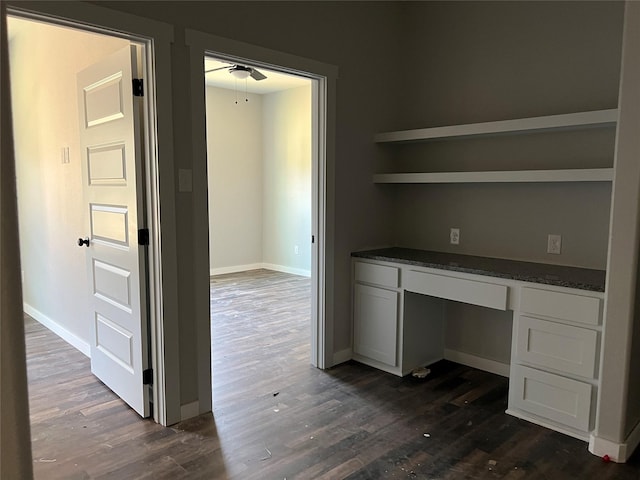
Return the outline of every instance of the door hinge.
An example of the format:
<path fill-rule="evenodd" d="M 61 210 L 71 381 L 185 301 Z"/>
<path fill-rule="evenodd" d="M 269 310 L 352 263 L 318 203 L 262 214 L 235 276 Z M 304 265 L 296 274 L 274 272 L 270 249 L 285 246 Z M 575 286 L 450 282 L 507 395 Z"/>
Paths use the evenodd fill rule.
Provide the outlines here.
<path fill-rule="evenodd" d="M 149 245 L 150 237 L 149 230 L 148 228 L 138 229 L 138 244 L 140 245 L 147 246 Z"/>
<path fill-rule="evenodd" d="M 142 97 L 144 94 L 144 90 L 143 79 L 138 79 L 134 78 L 132 81 L 133 87 L 133 95 L 138 97 Z"/>
<path fill-rule="evenodd" d="M 311 242 L 313 245 L 315 242 L 315 237 L 316 236 L 312 235 Z"/>
<path fill-rule="evenodd" d="M 152 385 L 153 383 L 153 370 L 151 369 L 145 369 L 143 372 L 143 385 Z"/>

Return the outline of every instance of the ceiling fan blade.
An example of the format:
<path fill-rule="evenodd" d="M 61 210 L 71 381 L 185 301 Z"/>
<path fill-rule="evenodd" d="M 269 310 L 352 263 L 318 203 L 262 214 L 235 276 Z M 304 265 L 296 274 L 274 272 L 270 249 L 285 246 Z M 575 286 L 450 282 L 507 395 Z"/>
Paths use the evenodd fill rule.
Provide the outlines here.
<path fill-rule="evenodd" d="M 212 72 L 231 68 L 228 66 L 223 66 L 225 67 L 220 67 L 208 70 L 205 70 L 205 74 Z"/>
<path fill-rule="evenodd" d="M 250 76 L 257 81 L 263 80 L 267 78 L 266 76 L 254 68 L 251 68 L 251 71 Z"/>

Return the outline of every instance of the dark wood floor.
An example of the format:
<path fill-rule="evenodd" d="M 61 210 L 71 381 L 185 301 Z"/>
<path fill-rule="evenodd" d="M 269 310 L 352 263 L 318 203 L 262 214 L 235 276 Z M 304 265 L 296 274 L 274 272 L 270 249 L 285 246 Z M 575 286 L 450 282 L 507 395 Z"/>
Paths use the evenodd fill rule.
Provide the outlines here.
<path fill-rule="evenodd" d="M 585 443 L 505 415 L 507 379 L 448 362 L 439 362 L 426 380 L 403 379 L 351 362 L 324 372 L 309 366 L 309 279 L 269 271 L 216 276 L 212 281 L 214 397 L 214 413 L 167 428 L 140 418 L 90 374 L 88 359 L 33 320 L 26 318 L 34 467 L 37 479 L 289 479 L 640 479 L 640 461 L 637 455 L 627 465 L 607 464 L 589 454 Z"/>

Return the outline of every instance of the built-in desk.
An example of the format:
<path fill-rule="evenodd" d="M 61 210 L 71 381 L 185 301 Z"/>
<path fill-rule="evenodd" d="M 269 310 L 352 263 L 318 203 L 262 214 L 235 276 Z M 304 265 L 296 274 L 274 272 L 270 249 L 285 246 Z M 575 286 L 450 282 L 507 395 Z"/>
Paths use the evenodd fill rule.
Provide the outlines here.
<path fill-rule="evenodd" d="M 511 333 L 511 362 L 498 368 L 487 368 L 492 360 L 464 356 L 470 366 L 510 376 L 508 413 L 587 441 L 593 427 L 599 378 L 598 373 L 605 278 L 605 271 L 401 248 L 387 248 L 353 253 L 353 359 L 396 375 L 406 375 L 414 369 L 448 357 L 444 342 L 445 318 L 443 306 L 445 301 L 455 301 L 502 311 L 513 311 L 513 325 Z"/>

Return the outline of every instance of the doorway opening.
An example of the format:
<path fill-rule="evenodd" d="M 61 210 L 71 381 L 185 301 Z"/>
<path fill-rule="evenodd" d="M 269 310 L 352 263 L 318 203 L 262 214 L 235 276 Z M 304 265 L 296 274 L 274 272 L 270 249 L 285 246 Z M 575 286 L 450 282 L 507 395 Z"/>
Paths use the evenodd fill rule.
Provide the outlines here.
<path fill-rule="evenodd" d="M 314 184 L 319 167 L 314 147 L 317 143 L 317 127 L 313 120 L 317 113 L 317 79 L 280 71 L 274 66 L 239 63 L 232 58 L 207 56 L 204 60 L 206 105 L 211 323 L 213 405 L 218 408 L 226 402 L 235 403 L 249 389 L 259 384 L 276 392 L 311 365 L 317 365 L 317 315 L 312 300 L 318 269 L 313 225 L 317 223 L 318 213 Z"/>
<path fill-rule="evenodd" d="M 152 100 L 142 99 L 139 112 L 131 111 L 132 121 L 141 122 L 140 136 L 132 136 L 131 148 L 141 151 L 139 155 L 129 155 L 129 147 L 115 148 L 118 141 L 111 139 L 90 147 L 81 141 L 81 119 L 76 74 L 120 51 L 132 52 L 132 46 L 138 54 L 137 61 L 127 55 L 129 67 L 141 74 L 149 93 L 155 91 L 150 41 L 15 10 L 8 16 L 17 179 L 24 307 L 25 312 L 92 359 L 94 371 L 92 349 L 100 349 L 126 372 L 134 370 L 138 373 L 158 359 L 154 341 L 161 290 L 156 270 L 160 257 L 155 241 L 158 236 L 156 220 L 159 209 L 156 184 L 155 105 Z M 123 298 L 116 296 L 118 274 L 122 278 L 121 287 L 141 288 L 137 321 L 143 332 L 136 340 L 139 348 L 130 348 L 125 341 L 128 332 L 109 318 L 109 314 L 100 314 L 91 308 L 92 298 L 103 294 L 114 309 L 136 311 L 136 307 L 126 303 L 128 291 L 122 290 Z M 139 251 L 140 276 L 138 282 L 131 281 L 126 269 L 102 262 L 101 278 L 92 278 L 100 266 L 94 254 L 88 263 L 87 251 L 101 243 L 103 247 L 116 242 L 118 251 Z M 137 210 L 127 210 L 121 201 L 117 207 L 93 200 L 90 209 L 83 191 L 90 185 L 111 188 L 132 184 Z M 142 407 L 133 407 L 143 416 L 150 415 L 150 403 L 159 406 L 153 413 L 154 420 L 163 423 L 164 413 L 164 392 L 154 387 L 135 387 L 143 393 Z M 92 84 L 99 97 L 112 86 L 124 99 L 132 87 L 132 80 L 124 75 L 120 84 L 117 77 L 109 77 L 111 82 Z M 91 126 L 119 120 L 118 114 L 110 115 L 108 102 L 98 105 Z M 137 226 L 145 226 L 153 231 L 150 247 L 140 247 Z M 116 341 L 108 349 L 97 331 L 102 328 L 113 328 L 107 333 Z M 132 404 L 115 384 L 100 378 L 127 403 Z M 114 288 L 111 296 L 100 290 L 100 282 Z M 120 168 L 113 153 L 121 152 Z M 93 174 L 87 178 L 87 165 Z M 131 169 L 124 167 L 131 158 Z M 85 88 L 84 98 L 91 96 Z"/>

